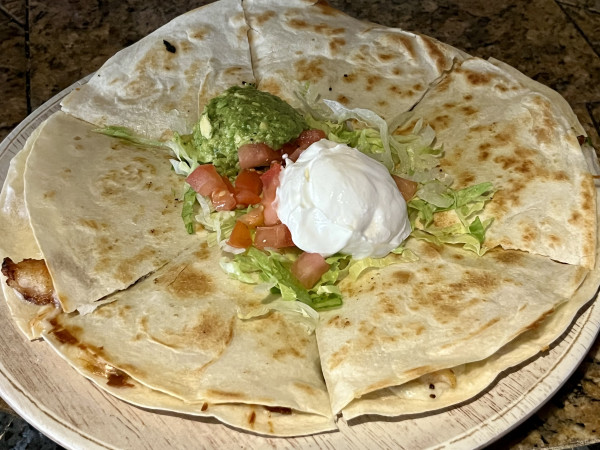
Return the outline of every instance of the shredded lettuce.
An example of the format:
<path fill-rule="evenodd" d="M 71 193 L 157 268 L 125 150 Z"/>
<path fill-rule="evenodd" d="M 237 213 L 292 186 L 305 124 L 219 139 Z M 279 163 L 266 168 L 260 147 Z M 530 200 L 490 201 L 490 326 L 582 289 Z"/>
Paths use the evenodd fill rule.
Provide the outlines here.
<path fill-rule="evenodd" d="M 257 307 L 248 311 L 242 311 L 238 306 L 237 315 L 241 320 L 249 320 L 265 316 L 274 311 L 293 317 L 295 322 L 303 325 L 306 330 L 307 334 L 311 334 L 315 331 L 319 316 L 317 312 L 307 304 L 300 302 L 292 302 L 279 299 L 264 302 L 264 303 Z"/>
<path fill-rule="evenodd" d="M 95 129 L 92 131 L 109 136 L 114 137 L 125 140 L 143 146 L 160 147 L 164 147 L 167 143 L 156 140 L 148 139 L 143 137 L 135 134 L 132 130 L 126 127 L 118 126 L 106 126 L 106 127 Z"/>
<path fill-rule="evenodd" d="M 257 284 L 271 284 L 271 293 L 280 295 L 283 300 L 297 300 L 306 304 L 316 310 L 322 310 L 340 306 L 342 302 L 342 297 L 339 289 L 335 284 L 348 273 L 344 270 L 350 257 L 345 255 L 333 256 L 325 260 L 330 264 L 330 269 L 312 289 L 305 289 L 291 273 L 291 267 L 298 255 L 293 252 L 282 253 L 274 252 L 264 252 L 251 246 L 245 253 L 224 259 L 221 263 L 221 267 L 232 277 L 246 283 Z"/>
<path fill-rule="evenodd" d="M 437 244 L 454 244 L 461 245 L 466 249 L 482 255 L 489 249 L 483 245 L 485 238 L 485 233 L 492 223 L 493 219 L 488 219 L 482 222 L 477 214 L 481 212 L 486 204 L 493 196 L 495 192 L 492 183 L 482 183 L 459 190 L 455 190 L 438 182 L 433 181 L 425 185 L 418 191 L 415 198 L 407 203 L 409 216 L 413 230 L 411 236 Z M 434 214 L 445 213 L 443 222 L 448 225 L 442 227 L 436 226 Z"/>

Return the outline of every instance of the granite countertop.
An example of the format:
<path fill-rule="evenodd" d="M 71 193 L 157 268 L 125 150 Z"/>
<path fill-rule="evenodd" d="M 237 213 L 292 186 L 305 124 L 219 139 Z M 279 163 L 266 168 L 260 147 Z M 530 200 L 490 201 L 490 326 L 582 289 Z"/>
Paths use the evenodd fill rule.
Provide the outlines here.
<path fill-rule="evenodd" d="M 595 147 L 600 150 L 600 0 L 532 0 L 517 2 L 495 2 L 488 0 L 409 0 L 398 2 L 387 0 L 329 0 L 332 5 L 356 17 L 387 25 L 421 32 L 457 47 L 475 56 L 494 57 L 510 64 L 534 79 L 554 88 L 567 99 L 589 134 Z M 205 2 L 194 1 L 126 0 L 58 0 L 51 2 L 36 0 L 0 0 L 0 95 L 2 106 L 0 113 L 0 140 L 31 112 L 55 94 L 96 69 L 110 56 L 180 14 Z M 581 365 L 557 394 L 535 415 L 492 446 L 496 448 L 567 448 L 600 442 L 600 343 L 598 339 Z M 30 427 L 3 402 L 0 407 L 7 412 L 0 414 L 0 448 L 54 449 L 60 448 Z"/>

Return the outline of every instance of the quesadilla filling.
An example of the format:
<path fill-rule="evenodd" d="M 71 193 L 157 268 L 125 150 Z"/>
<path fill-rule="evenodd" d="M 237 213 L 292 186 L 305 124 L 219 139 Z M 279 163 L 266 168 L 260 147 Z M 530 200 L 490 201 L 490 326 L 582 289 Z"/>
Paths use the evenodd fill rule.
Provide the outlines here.
<path fill-rule="evenodd" d="M 37 305 L 43 305 L 52 303 L 58 305 L 55 295 L 54 287 L 48 270 L 44 260 L 30 259 L 25 259 L 15 264 L 10 257 L 6 257 L 2 263 L 2 274 L 7 278 L 6 283 L 17 292 L 27 301 Z"/>
<path fill-rule="evenodd" d="M 452 180 L 438 167 L 443 150 L 434 147 L 435 133 L 419 119 L 410 134 L 393 134 L 409 117 L 406 113 L 389 122 L 366 109 L 350 109 L 330 100 L 308 99 L 308 91 L 301 96 L 304 111 L 298 111 L 279 98 L 249 85 L 232 87 L 208 103 L 192 134 L 175 136 L 169 144 L 178 159 L 171 161 L 176 172 L 187 178 L 182 217 L 189 233 L 194 233 L 198 224 L 210 232 L 209 244 L 221 246 L 226 255 L 221 265 L 226 272 L 242 282 L 266 285 L 285 300 L 299 300 L 318 310 L 336 307 L 343 303 L 337 283 L 346 276 L 356 278 L 366 269 L 415 260 L 419 256 L 403 248 L 403 242 L 410 236 L 439 244 L 458 244 L 481 255 L 488 249 L 483 244 L 491 220 L 482 222 L 477 215 L 495 192 L 491 183 L 483 183 L 457 191 L 450 187 Z M 439 227 L 433 218 L 440 212 L 454 215 L 449 225 Z"/>

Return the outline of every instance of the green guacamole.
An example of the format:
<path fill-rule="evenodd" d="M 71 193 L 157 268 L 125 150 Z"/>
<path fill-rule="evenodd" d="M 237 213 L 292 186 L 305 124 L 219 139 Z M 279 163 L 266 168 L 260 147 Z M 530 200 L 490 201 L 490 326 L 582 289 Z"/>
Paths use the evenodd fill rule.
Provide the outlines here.
<path fill-rule="evenodd" d="M 199 121 L 194 128 L 191 143 L 193 147 L 194 156 L 200 163 L 212 163 L 221 174 L 231 177 L 239 172 L 238 147 L 250 143 L 265 143 L 276 150 L 286 143 L 298 137 L 301 132 L 308 128 L 306 121 L 296 110 L 278 97 L 250 86 L 242 87 L 235 85 L 210 101 L 206 106 Z"/>

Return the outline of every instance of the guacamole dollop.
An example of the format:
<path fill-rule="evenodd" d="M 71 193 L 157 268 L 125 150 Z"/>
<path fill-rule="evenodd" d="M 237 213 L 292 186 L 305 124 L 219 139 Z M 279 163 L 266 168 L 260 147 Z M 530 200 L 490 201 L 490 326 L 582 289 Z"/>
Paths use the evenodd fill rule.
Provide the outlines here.
<path fill-rule="evenodd" d="M 228 89 L 208 103 L 193 131 L 192 138 L 195 156 L 200 163 L 212 163 L 221 174 L 231 177 L 239 172 L 238 148 L 244 144 L 255 143 L 264 143 L 276 150 L 297 137 L 309 126 L 304 119 L 294 108 L 278 97 L 250 86 L 235 86 Z"/>

